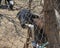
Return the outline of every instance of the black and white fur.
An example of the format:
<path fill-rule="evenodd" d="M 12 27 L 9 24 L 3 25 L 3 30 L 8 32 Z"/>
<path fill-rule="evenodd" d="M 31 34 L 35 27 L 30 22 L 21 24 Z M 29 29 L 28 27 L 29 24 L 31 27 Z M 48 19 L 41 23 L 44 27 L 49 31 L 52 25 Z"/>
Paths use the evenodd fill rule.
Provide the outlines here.
<path fill-rule="evenodd" d="M 40 17 L 30 12 L 29 11 L 28 9 L 23 9 L 17 13 L 17 16 L 20 21 L 21 26 L 24 27 L 24 25 L 28 23 L 28 24 L 32 24 L 33 22 L 33 18 L 38 18 Z"/>
<path fill-rule="evenodd" d="M 9 3 L 8 4 L 8 8 L 12 10 L 13 10 L 14 2 L 13 0 L 5 0 L 5 4 Z"/>

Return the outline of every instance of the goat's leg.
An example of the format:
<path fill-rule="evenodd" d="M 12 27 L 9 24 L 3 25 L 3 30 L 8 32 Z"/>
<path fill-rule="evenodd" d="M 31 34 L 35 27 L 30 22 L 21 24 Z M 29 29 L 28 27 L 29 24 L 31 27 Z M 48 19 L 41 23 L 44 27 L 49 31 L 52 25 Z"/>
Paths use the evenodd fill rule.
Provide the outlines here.
<path fill-rule="evenodd" d="M 1 1 L 3 0 L 0 0 L 0 4 L 1 6 Z"/>
<path fill-rule="evenodd" d="M 5 0 L 5 4 L 7 4 L 7 0 Z"/>

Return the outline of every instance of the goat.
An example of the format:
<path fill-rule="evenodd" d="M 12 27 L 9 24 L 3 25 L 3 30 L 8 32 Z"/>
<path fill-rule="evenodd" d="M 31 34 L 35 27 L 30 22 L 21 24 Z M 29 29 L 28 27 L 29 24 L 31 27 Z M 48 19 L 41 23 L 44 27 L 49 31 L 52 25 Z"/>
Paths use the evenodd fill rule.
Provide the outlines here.
<path fill-rule="evenodd" d="M 13 0 L 5 0 L 5 4 L 9 3 L 8 4 L 8 6 L 12 11 L 13 9 L 14 4 Z"/>
<path fill-rule="evenodd" d="M 24 25 L 27 24 L 33 24 L 34 25 L 34 29 L 35 41 L 39 43 L 39 42 L 42 43 L 40 42 L 45 42 L 46 40 L 47 39 L 45 34 L 43 30 L 44 23 L 42 19 L 41 20 L 39 16 L 34 14 L 28 11 L 30 10 L 26 9 L 22 9 L 22 10 L 18 12 L 17 16 L 19 20 L 22 27 L 23 28 L 27 27 Z"/>
<path fill-rule="evenodd" d="M 5 0 L 5 4 L 9 3 L 8 4 L 8 8 L 12 10 L 13 10 L 14 3 L 13 0 Z M 1 1 L 3 0 L 0 0 L 0 4 L 1 6 Z"/>

